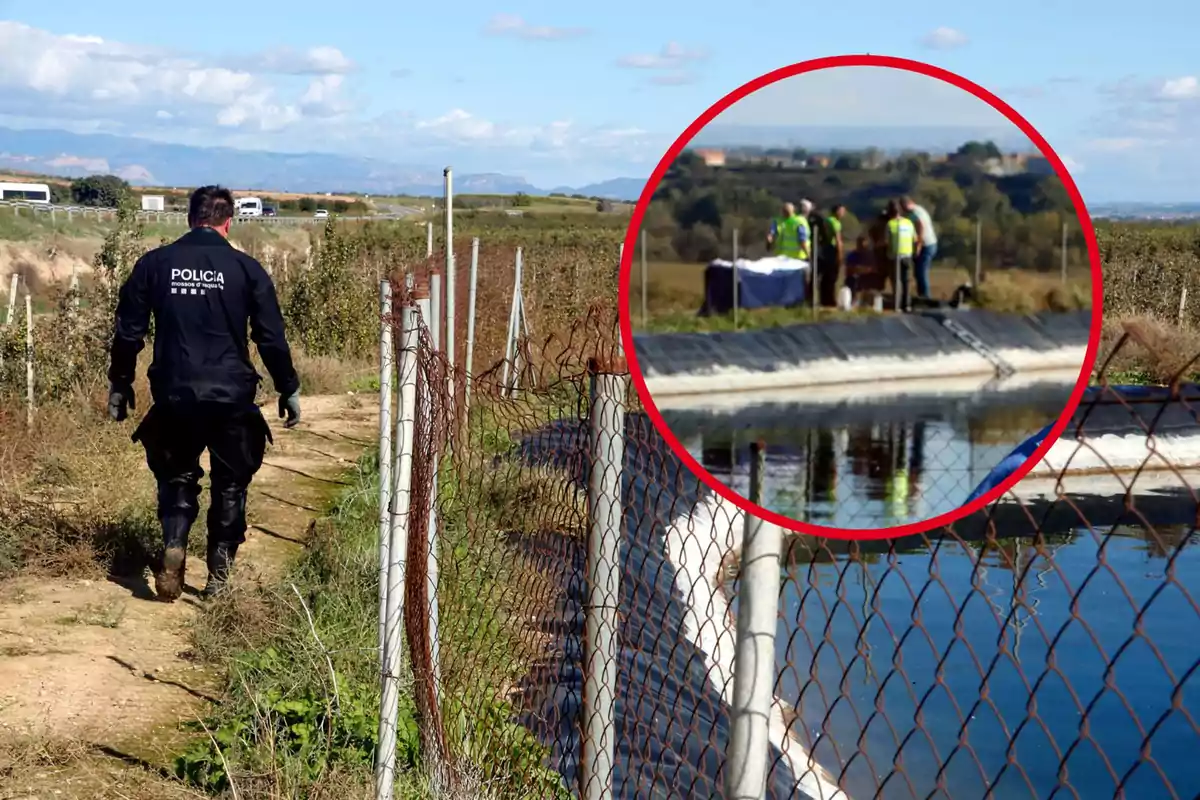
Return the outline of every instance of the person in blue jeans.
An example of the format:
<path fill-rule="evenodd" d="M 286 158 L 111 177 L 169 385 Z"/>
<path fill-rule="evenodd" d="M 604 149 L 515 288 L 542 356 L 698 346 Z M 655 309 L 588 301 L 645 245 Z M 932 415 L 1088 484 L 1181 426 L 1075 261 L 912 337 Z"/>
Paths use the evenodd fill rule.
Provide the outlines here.
<path fill-rule="evenodd" d="M 937 253 L 937 238 L 935 229 L 929 212 L 910 197 L 906 196 L 901 199 L 902 208 L 916 228 L 918 247 L 915 259 L 915 279 L 918 298 L 929 299 L 930 295 L 929 277 L 931 265 Z"/>

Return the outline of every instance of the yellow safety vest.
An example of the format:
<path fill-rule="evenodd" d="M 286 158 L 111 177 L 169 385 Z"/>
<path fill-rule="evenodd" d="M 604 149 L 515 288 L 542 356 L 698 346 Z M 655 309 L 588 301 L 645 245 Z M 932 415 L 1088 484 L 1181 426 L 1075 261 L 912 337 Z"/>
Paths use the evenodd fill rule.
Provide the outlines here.
<path fill-rule="evenodd" d="M 888 255 L 890 259 L 910 257 L 913 255 L 916 230 L 911 220 L 902 217 L 889 220 L 887 225 Z"/>
<path fill-rule="evenodd" d="M 894 518 L 903 518 L 907 513 L 907 505 L 909 489 L 909 477 L 907 469 L 897 469 L 885 484 L 885 492 L 890 510 Z"/>
<path fill-rule="evenodd" d="M 779 218 L 775 219 L 776 234 L 774 244 L 774 251 L 776 256 L 784 256 L 797 259 L 808 259 L 808 242 L 811 238 L 811 230 L 806 218 L 798 216 L 793 216 L 788 218 Z M 800 233 L 801 229 L 806 233 L 802 243 Z"/>

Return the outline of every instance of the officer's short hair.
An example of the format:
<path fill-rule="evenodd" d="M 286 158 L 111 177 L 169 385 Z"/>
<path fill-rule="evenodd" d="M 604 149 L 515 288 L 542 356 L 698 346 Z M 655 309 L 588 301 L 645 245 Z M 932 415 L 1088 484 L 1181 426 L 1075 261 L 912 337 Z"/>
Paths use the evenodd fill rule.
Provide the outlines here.
<path fill-rule="evenodd" d="M 205 226 L 217 227 L 221 225 L 234 216 L 234 200 L 231 192 L 226 188 L 216 185 L 208 185 L 196 189 L 191 195 L 189 202 L 188 222 L 194 227 Z"/>

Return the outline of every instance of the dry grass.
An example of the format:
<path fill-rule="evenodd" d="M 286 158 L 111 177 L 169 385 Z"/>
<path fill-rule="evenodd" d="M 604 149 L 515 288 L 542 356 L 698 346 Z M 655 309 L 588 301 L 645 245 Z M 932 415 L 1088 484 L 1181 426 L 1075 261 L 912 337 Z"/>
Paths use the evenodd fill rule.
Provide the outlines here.
<path fill-rule="evenodd" d="M 32 798 L 53 797 L 65 800 L 90 800 L 98 797 L 128 800 L 189 800 L 205 797 L 136 757 L 80 739 L 14 736 L 0 738 L 0 798 Z"/>
<path fill-rule="evenodd" d="M 153 484 L 143 472 L 141 451 L 129 444 L 131 426 L 106 423 L 103 398 L 80 393 L 68 401 L 38 409 L 32 430 L 26 431 L 24 408 L 12 401 L 0 401 L 0 578 L 20 570 L 45 575 L 99 575 L 101 569 L 120 567 L 124 558 L 137 558 L 137 545 L 150 533 Z M 148 395 L 143 385 L 139 395 L 145 401 Z"/>
<path fill-rule="evenodd" d="M 1100 350 L 1096 364 L 1097 373 L 1103 370 L 1103 377 L 1111 383 L 1166 384 L 1179 377 L 1193 381 L 1200 378 L 1200 332 L 1171 322 L 1167 322 L 1148 315 L 1106 317 L 1103 324 Z M 1126 331 L 1131 331 L 1134 336 L 1120 343 Z"/>
<path fill-rule="evenodd" d="M 336 394 L 359 388 L 378 387 L 378 366 L 374 363 L 364 360 L 348 361 L 326 356 L 310 356 L 298 350 L 294 355 L 294 364 L 301 380 L 302 393 L 310 395 Z M 259 372 L 265 375 L 265 370 L 260 367 Z"/>
<path fill-rule="evenodd" d="M 137 401 L 136 418 L 121 424 L 111 423 L 105 414 L 106 395 L 100 384 L 90 391 L 79 390 L 63 400 L 36 409 L 33 429 L 25 429 L 25 406 L 14 398 L 0 401 L 0 579 L 18 572 L 49 576 L 71 575 L 101 577 L 108 570 L 137 570 L 157 541 L 153 481 L 145 467 L 143 450 L 129 441 L 134 428 L 151 403 L 149 387 L 143 378 L 136 386 Z M 306 394 L 343 393 L 376 370 L 372 365 L 309 357 L 297 352 L 294 359 Z M 275 413 L 269 378 L 263 388 L 267 414 Z M 201 495 L 201 516 L 208 502 L 206 492 Z M 147 356 L 138 371 L 144 375 Z"/>

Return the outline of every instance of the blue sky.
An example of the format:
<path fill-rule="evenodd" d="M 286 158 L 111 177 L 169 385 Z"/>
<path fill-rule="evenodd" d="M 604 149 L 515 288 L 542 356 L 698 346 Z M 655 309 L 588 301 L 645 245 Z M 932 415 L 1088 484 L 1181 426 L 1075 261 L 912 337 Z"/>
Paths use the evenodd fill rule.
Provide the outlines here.
<path fill-rule="evenodd" d="M 738 85 L 782 65 L 817 56 L 864 52 L 919 58 L 963 74 L 1009 100 L 1071 164 L 1087 200 L 1200 200 L 1200 52 L 1194 43 L 1200 9 L 1194 0 L 1160 0 L 1150 13 L 1111 1 L 1052 0 L 975 4 L 939 0 L 906 4 L 874 2 L 808 7 L 772 0 L 673 3 L 620 0 L 583 5 L 544 2 L 395 4 L 380 1 L 217 4 L 212 11 L 179 3 L 0 0 L 0 18 L 23 26 L 0 27 L 0 124 L 108 131 L 190 143 L 220 143 L 259 149 L 331 151 L 376 156 L 408 165 L 521 174 L 538 185 L 579 184 L 612 177 L 647 175 L 670 142 L 707 106 Z M 904 104 L 914 118 L 925 113 L 919 95 Z M 837 117 L 837 100 L 824 105 Z M 840 97 L 857 94 L 841 85 Z"/>

